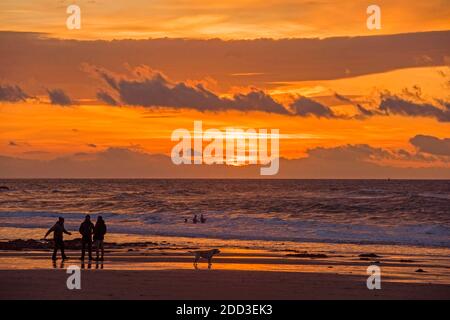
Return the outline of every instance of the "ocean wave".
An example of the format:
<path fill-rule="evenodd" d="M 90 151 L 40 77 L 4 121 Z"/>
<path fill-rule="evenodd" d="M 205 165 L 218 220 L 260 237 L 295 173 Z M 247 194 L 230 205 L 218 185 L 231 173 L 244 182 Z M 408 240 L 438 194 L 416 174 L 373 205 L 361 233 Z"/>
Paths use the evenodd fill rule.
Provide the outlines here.
<path fill-rule="evenodd" d="M 110 232 L 126 234 L 186 237 L 216 238 L 221 239 L 280 241 L 311 242 L 389 244 L 435 246 L 446 247 L 450 246 L 450 227 L 434 224 L 423 225 L 411 224 L 396 226 L 383 226 L 342 223 L 328 223 L 315 220 L 284 219 L 279 217 L 259 215 L 252 216 L 216 214 L 207 214 L 207 224 L 194 224 L 189 220 L 185 224 L 183 216 L 167 212 L 155 214 L 119 214 L 103 212 L 97 214 L 91 214 L 93 221 L 97 215 L 102 215 L 106 221 Z M 66 228 L 74 230 L 84 220 L 85 213 L 37 212 L 0 212 L 0 226 L 5 227 L 34 228 L 47 228 L 60 216 L 66 217 Z"/>
<path fill-rule="evenodd" d="M 429 193 L 425 192 L 427 193 L 420 193 L 419 196 L 427 198 L 435 198 L 439 199 L 450 200 L 450 192 L 447 194 L 433 193 Z"/>

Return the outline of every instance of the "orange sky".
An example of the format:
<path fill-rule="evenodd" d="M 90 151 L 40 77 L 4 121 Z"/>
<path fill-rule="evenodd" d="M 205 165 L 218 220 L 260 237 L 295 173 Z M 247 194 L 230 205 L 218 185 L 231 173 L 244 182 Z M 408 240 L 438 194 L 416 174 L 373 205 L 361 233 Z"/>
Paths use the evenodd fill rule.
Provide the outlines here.
<path fill-rule="evenodd" d="M 414 149 L 408 142 L 410 138 L 419 133 L 444 138 L 448 136 L 449 124 L 424 117 L 414 118 L 399 116 L 380 116 L 362 120 L 328 119 L 312 117 L 300 118 L 295 116 L 269 114 L 262 112 L 241 113 L 236 111 L 216 112 L 201 112 L 189 110 L 173 110 L 169 108 L 155 110 L 141 107 L 116 107 L 106 106 L 95 101 L 66 107 L 51 105 L 46 97 L 42 96 L 40 102 L 4 103 L 0 106 L 2 122 L 1 149 L 3 154 L 31 157 L 50 157 L 76 152 L 93 152 L 110 147 L 119 146 L 135 148 L 151 153 L 170 154 L 171 145 L 170 136 L 173 130 L 180 128 L 193 129 L 193 120 L 203 120 L 205 129 L 212 128 L 224 130 L 228 127 L 241 128 L 281 128 L 281 156 L 292 158 L 304 156 L 306 150 L 317 146 L 330 147 L 348 144 L 367 144 L 378 147 Z M 434 98 L 448 98 L 448 92 L 443 85 L 438 72 L 447 68 L 433 68 L 409 69 L 342 80 L 289 83 L 273 89 L 274 96 L 281 100 L 286 93 L 299 93 L 317 100 L 327 100 L 326 95 L 336 91 L 350 96 L 363 95 L 370 97 L 374 90 L 389 89 L 399 93 L 403 87 L 409 87 L 408 78 L 411 72 L 424 77 L 424 90 Z M 354 114 L 354 107 L 347 103 L 337 102 L 332 108 L 343 114 Z M 32 153 L 34 151 L 44 151 L 50 154 Z M 11 146 L 7 144 L 13 140 L 17 145 Z"/>

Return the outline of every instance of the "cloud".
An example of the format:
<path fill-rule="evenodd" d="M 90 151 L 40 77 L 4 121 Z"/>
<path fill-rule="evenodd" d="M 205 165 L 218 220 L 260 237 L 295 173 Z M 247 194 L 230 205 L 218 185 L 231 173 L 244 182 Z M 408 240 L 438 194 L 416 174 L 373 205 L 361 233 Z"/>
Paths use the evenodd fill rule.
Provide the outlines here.
<path fill-rule="evenodd" d="M 41 150 L 30 150 L 32 151 L 28 151 L 22 152 L 22 154 L 27 155 L 41 155 L 50 154 L 50 152 Z"/>
<path fill-rule="evenodd" d="M 259 174 L 260 166 L 254 165 L 245 166 L 209 165 L 174 165 L 168 156 L 157 154 L 149 154 L 139 150 L 122 147 L 113 147 L 98 152 L 74 154 L 49 160 L 26 159 L 0 156 L 0 178 L 262 178 Z M 367 145 L 344 145 L 330 148 L 315 148 L 308 151 L 306 158 L 294 159 L 280 159 L 280 173 L 270 178 L 289 178 L 293 179 L 308 178 L 385 178 L 450 179 L 450 167 L 444 165 L 440 162 L 426 162 L 427 166 L 419 167 L 404 167 L 386 164 L 383 160 L 395 160 L 408 158 L 415 155 L 402 150 L 388 150 Z"/>
<path fill-rule="evenodd" d="M 429 117 L 434 118 L 441 122 L 450 122 L 450 111 L 448 108 L 445 110 L 429 103 L 418 103 L 411 101 L 409 101 L 397 96 L 387 95 L 383 95 L 378 108 L 380 112 L 384 112 L 387 116 L 391 114 L 415 117 Z"/>
<path fill-rule="evenodd" d="M 48 95 L 51 103 L 54 104 L 64 106 L 72 105 L 74 103 L 70 97 L 61 89 L 55 89 L 51 90 L 47 90 Z"/>
<path fill-rule="evenodd" d="M 15 147 L 20 146 L 14 141 L 9 141 L 8 145 L 12 147 Z"/>
<path fill-rule="evenodd" d="M 359 113 L 360 114 L 356 117 L 363 120 L 364 118 L 378 115 L 383 115 L 383 113 L 379 112 L 381 111 L 368 109 L 359 104 L 356 104 L 356 107 Z"/>
<path fill-rule="evenodd" d="M 441 99 L 436 99 L 437 102 L 444 108 L 448 111 L 450 111 L 450 102 L 445 101 Z"/>
<path fill-rule="evenodd" d="M 295 115 L 303 116 L 307 116 L 312 115 L 317 117 L 332 118 L 336 117 L 332 110 L 328 107 L 313 100 L 312 99 L 301 96 L 294 101 L 291 105 L 292 110 Z"/>
<path fill-rule="evenodd" d="M 433 136 L 423 135 L 417 135 L 409 140 L 412 145 L 413 145 L 421 152 L 437 155 L 446 156 L 450 156 L 450 138 L 439 139 L 439 138 Z"/>
<path fill-rule="evenodd" d="M 350 104 L 354 104 L 353 100 L 347 97 L 336 92 L 335 91 L 334 97 L 343 102 L 345 102 Z"/>
<path fill-rule="evenodd" d="M 312 149 L 308 150 L 308 155 L 313 158 L 320 159 L 326 159 L 330 161 L 337 162 L 346 162 L 351 159 L 361 161 L 380 159 L 385 159 L 390 158 L 394 155 L 390 152 L 380 148 L 375 148 L 370 146 L 366 144 L 358 144 L 356 145 L 345 145 L 331 148 L 327 148 L 319 147 Z"/>
<path fill-rule="evenodd" d="M 314 116 L 326 118 L 337 118 L 331 108 L 309 98 L 301 96 L 295 99 L 291 105 L 286 106 L 274 100 L 270 95 L 254 87 L 247 93 L 238 93 L 230 97 L 221 97 L 205 87 L 202 83 L 192 84 L 185 82 L 172 82 L 162 73 L 153 71 L 146 67 L 141 67 L 133 70 L 133 78 L 115 75 L 105 69 L 92 66 L 85 66 L 85 70 L 100 77 L 114 94 L 104 91 L 97 92 L 98 99 L 108 104 L 113 105 L 121 104 L 135 106 L 155 107 L 160 106 L 176 108 L 187 108 L 202 111 L 217 111 L 236 110 L 244 112 L 255 111 L 288 115 L 307 116 Z M 114 99 L 113 95 L 117 95 L 118 99 Z"/>
<path fill-rule="evenodd" d="M 92 66 L 85 66 L 86 71 L 90 72 L 99 77 L 106 83 L 113 94 L 103 91 L 97 93 L 98 99 L 110 105 L 116 105 L 121 104 L 134 106 L 184 108 L 194 109 L 200 111 L 217 111 L 236 110 L 244 112 L 257 111 L 305 117 L 310 116 L 329 119 L 363 119 L 375 116 L 399 115 L 413 117 L 432 117 L 442 122 L 450 122 L 450 112 L 449 103 L 442 100 L 435 100 L 438 105 L 421 101 L 417 102 L 387 93 L 381 94 L 380 101 L 376 108 L 369 109 L 336 92 L 333 96 L 339 100 L 353 105 L 357 110 L 358 114 L 352 118 L 335 114 L 331 108 L 310 98 L 302 96 L 297 97 L 291 104 L 287 106 L 275 101 L 272 97 L 261 90 L 254 88 L 249 93 L 239 93 L 229 97 L 221 97 L 205 87 L 202 83 L 192 84 L 185 82 L 173 82 L 160 72 L 153 71 L 144 65 L 131 71 L 134 77 L 128 78 L 124 75 L 118 76 L 105 69 Z M 414 87 L 413 91 L 405 89 L 402 93 L 410 98 L 422 99 L 420 87 Z M 112 96 L 118 96 L 117 100 Z"/>
<path fill-rule="evenodd" d="M 25 99 L 29 97 L 19 86 L 15 85 L 14 86 L 10 85 L 0 85 L 0 101 L 14 102 L 25 101 Z"/>
<path fill-rule="evenodd" d="M 202 84 L 190 85 L 184 82 L 172 82 L 159 72 L 153 72 L 150 74 L 139 74 L 139 78 L 129 79 L 124 77 L 115 76 L 106 70 L 93 67 L 94 70 L 119 97 L 121 103 L 128 105 L 152 107 L 155 106 L 160 106 L 176 108 L 186 108 L 195 109 L 201 111 L 224 111 L 228 110 L 251 111 L 259 111 L 282 114 L 289 114 L 284 106 L 276 101 L 269 95 L 260 90 L 254 89 L 248 93 L 239 93 L 230 98 L 221 97 L 206 88 Z M 108 93 L 102 92 L 98 96 L 101 100 L 110 104 L 118 102 Z"/>
<path fill-rule="evenodd" d="M 248 80 L 259 87 L 272 82 L 320 80 L 327 80 L 360 75 L 378 73 L 404 68 L 430 65 L 424 61 L 418 61 L 414 57 L 425 55 L 431 57 L 433 66 L 443 65 L 444 57 L 449 56 L 450 31 L 442 31 L 370 36 L 296 39 L 279 39 L 235 40 L 161 39 L 123 40 L 105 41 L 101 40 L 77 41 L 44 37 L 39 34 L 0 32 L 0 47 L 9 49 L 2 51 L 1 60 L 5 62 L 0 70 L 0 78 L 13 80 L 18 83 L 34 77 L 37 82 L 49 87 L 57 86 L 61 73 L 70 75 L 66 85 L 72 88 L 71 93 L 80 87 L 96 96 L 94 82 L 86 79 L 79 67 L 87 59 L 94 65 L 116 66 L 115 72 L 125 63 L 132 65 L 153 64 L 175 79 L 185 79 L 192 77 L 193 69 L 198 78 L 204 78 L 211 74 L 220 82 L 225 84 L 220 91 L 225 91 L 231 86 L 237 86 Z M 245 77 L 234 77 L 229 74 L 256 72 L 260 75 Z M 345 69 L 351 70 L 351 74 L 346 74 Z M 17 65 L 21 66 L 19 74 L 17 70 Z M 34 57 L 30 58 L 31 49 Z M 13 60 L 17 63 L 6 63 Z M 134 54 L 126 54 L 131 50 Z"/>
<path fill-rule="evenodd" d="M 327 148 L 321 147 L 311 149 L 307 151 L 307 157 L 300 159 L 288 160 L 283 158 L 280 162 L 280 177 L 289 178 L 315 178 L 327 179 L 331 178 L 340 179 L 359 179 L 363 178 L 372 179 L 400 178 L 403 179 L 448 179 L 450 176 L 450 166 L 444 164 L 437 159 L 430 157 L 425 157 L 419 154 L 412 154 L 404 150 L 391 150 L 379 148 L 364 144 L 357 144 L 355 145 L 345 145 Z M 405 165 L 405 160 L 409 163 L 413 162 L 417 165 L 410 167 Z"/>
<path fill-rule="evenodd" d="M 412 89 L 404 88 L 401 97 L 389 93 L 389 92 L 381 94 L 379 103 L 374 110 L 366 108 L 360 104 L 354 102 L 350 99 L 337 93 L 334 96 L 339 100 L 351 104 L 356 107 L 358 114 L 355 118 L 359 119 L 363 119 L 374 116 L 380 116 L 399 115 L 413 117 L 430 117 L 442 122 L 446 122 L 450 121 L 450 103 L 440 99 L 435 99 L 436 105 L 425 101 L 423 97 L 421 88 L 417 86 L 413 86 Z"/>
<path fill-rule="evenodd" d="M 96 95 L 97 99 L 109 105 L 113 106 L 117 106 L 118 104 L 116 100 L 108 93 L 104 91 L 98 91 Z"/>
<path fill-rule="evenodd" d="M 93 148 L 97 148 L 97 145 L 93 144 L 94 143 L 91 143 L 87 144 L 88 147 Z"/>
<path fill-rule="evenodd" d="M 439 158 L 418 153 L 412 153 L 403 149 L 390 150 L 371 146 L 366 144 L 359 144 L 353 145 L 347 144 L 349 145 L 344 145 L 330 148 L 318 147 L 307 151 L 310 158 L 319 159 L 325 159 L 334 163 L 357 161 L 375 163 L 385 161 L 401 162 L 402 161 L 411 161 L 423 164 L 441 160 Z"/>

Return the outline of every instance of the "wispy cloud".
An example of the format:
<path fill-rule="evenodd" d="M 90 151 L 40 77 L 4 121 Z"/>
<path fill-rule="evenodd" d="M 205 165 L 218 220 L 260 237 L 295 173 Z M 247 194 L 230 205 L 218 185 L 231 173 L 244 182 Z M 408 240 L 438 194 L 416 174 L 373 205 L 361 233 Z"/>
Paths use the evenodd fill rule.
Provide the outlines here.
<path fill-rule="evenodd" d="M 445 110 L 434 105 L 430 103 L 420 103 L 409 101 L 397 96 L 390 95 L 388 96 L 383 96 L 379 105 L 379 111 L 383 112 L 387 115 L 393 114 L 394 115 L 400 115 L 414 117 L 429 117 L 434 118 L 442 122 L 450 122 L 450 109 Z"/>
<path fill-rule="evenodd" d="M 309 98 L 301 96 L 296 99 L 291 105 L 292 110 L 295 115 L 304 116 L 308 116 L 312 115 L 317 117 L 330 118 L 335 118 L 336 116 L 330 108 L 324 105 Z"/>
<path fill-rule="evenodd" d="M 47 92 L 51 103 L 54 104 L 64 106 L 68 106 L 74 104 L 74 101 L 61 89 L 51 89 L 53 90 L 48 89 Z"/>
<path fill-rule="evenodd" d="M 15 85 L 0 85 L 0 101 L 15 102 L 24 101 L 29 97 L 19 86 Z"/>

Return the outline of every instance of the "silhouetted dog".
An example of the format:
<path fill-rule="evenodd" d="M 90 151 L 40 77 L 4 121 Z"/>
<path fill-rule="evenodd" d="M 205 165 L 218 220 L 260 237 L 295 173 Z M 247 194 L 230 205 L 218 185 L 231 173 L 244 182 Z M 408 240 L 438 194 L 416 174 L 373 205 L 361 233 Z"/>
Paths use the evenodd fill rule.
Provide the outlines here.
<path fill-rule="evenodd" d="M 195 255 L 194 264 L 195 269 L 197 269 L 197 265 L 200 258 L 203 258 L 208 260 L 208 269 L 210 269 L 212 265 L 212 260 L 213 256 L 220 253 L 220 250 L 218 249 L 213 249 L 209 250 L 203 250 L 189 251 Z"/>

